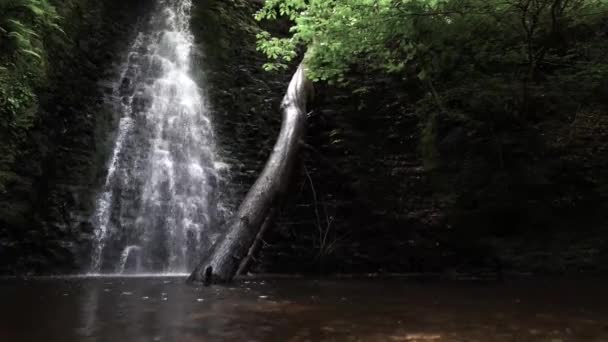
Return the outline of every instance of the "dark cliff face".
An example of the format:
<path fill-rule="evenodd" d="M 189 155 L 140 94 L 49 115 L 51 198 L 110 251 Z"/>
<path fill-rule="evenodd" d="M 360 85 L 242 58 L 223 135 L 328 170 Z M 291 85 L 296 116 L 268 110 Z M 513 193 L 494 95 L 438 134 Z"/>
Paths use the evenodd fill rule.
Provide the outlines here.
<path fill-rule="evenodd" d="M 552 272 L 604 271 L 606 239 L 606 159 L 597 154 L 606 149 L 606 125 L 602 111 L 582 111 L 578 120 L 565 116 L 545 117 L 534 122 L 497 128 L 478 120 L 457 120 L 449 116 L 437 116 L 433 122 L 414 105 L 421 95 L 420 84 L 384 77 L 369 77 L 353 74 L 350 87 L 338 88 L 319 84 L 309 123 L 308 136 L 297 171 L 275 227 L 267 237 L 256 271 L 273 272 L 424 272 L 447 271 L 481 272 L 501 270 Z M 260 68 L 264 60 L 255 50 L 254 36 L 259 24 L 250 19 L 257 6 L 247 1 L 223 2 L 202 0 L 193 22 L 196 36 L 203 47 L 200 59 L 216 113 L 216 127 L 224 155 L 233 167 L 233 204 L 237 204 L 254 180 L 266 159 L 276 136 L 279 123 L 278 105 L 287 85 L 289 73 L 263 73 Z"/>
<path fill-rule="evenodd" d="M 65 41 L 45 41 L 50 63 L 49 81 L 38 93 L 40 100 L 39 120 L 29 134 L 27 141 L 19 149 L 18 159 L 10 171 L 20 176 L 6 184 L 6 191 L 0 194 L 0 273 L 71 273 L 86 270 L 92 246 L 93 228 L 90 223 L 96 194 L 103 182 L 120 114 L 105 100 L 119 76 L 121 64 L 125 61 L 128 48 L 140 26 L 145 24 L 147 15 L 155 2 L 139 0 L 95 2 L 83 0 L 56 6 L 63 18 L 62 26 L 67 35 Z M 200 84 L 209 83 L 208 89 L 215 115 L 214 121 L 222 160 L 231 166 L 231 185 L 227 192 L 230 207 L 234 208 L 255 179 L 271 149 L 280 125 L 280 117 L 277 111 L 284 87 L 290 75 L 286 73 L 282 76 L 265 73 L 261 68 L 265 58 L 255 51 L 255 35 L 259 29 L 252 16 L 259 5 L 244 1 L 229 2 L 212 0 L 194 1 L 192 27 L 196 37 L 193 69 Z"/>
<path fill-rule="evenodd" d="M 448 115 L 437 115 L 432 119 L 414 104 L 424 95 L 419 84 L 386 77 L 369 77 L 353 74 L 348 87 L 339 88 L 318 84 L 301 163 L 274 229 L 267 237 L 257 270 L 271 272 L 483 272 L 501 270 L 544 272 L 604 272 L 608 249 L 606 240 L 608 165 L 603 152 L 608 148 L 605 110 L 594 108 L 594 103 L 574 114 L 537 116 L 527 121 L 501 125 L 474 118 L 464 119 Z M 278 123 L 278 102 L 287 85 L 288 75 L 265 74 L 258 71 L 262 62 L 254 50 L 253 36 L 256 24 L 241 14 L 255 11 L 255 7 L 243 1 L 228 5 L 209 0 L 208 5 L 226 16 L 212 34 L 221 45 L 205 50 L 211 62 L 210 75 L 212 98 L 219 111 L 217 121 L 220 139 L 236 168 L 235 178 L 240 197 L 255 178 L 274 140 Z M 233 25 L 240 20 L 247 25 Z"/>
<path fill-rule="evenodd" d="M 26 142 L 19 147 L 18 156 L 11 171 L 20 176 L 7 183 L 5 192 L 0 195 L 0 272 L 7 273 L 35 272 L 40 273 L 73 272 L 86 262 L 90 247 L 91 228 L 87 222 L 92 209 L 93 197 L 104 170 L 112 134 L 117 122 L 116 114 L 104 101 L 104 93 L 110 91 L 110 81 L 117 79 L 118 66 L 134 33 L 134 28 L 152 3 L 143 0 L 111 1 L 84 1 L 57 2 L 56 8 L 63 18 L 61 24 L 66 37 L 45 41 L 45 47 L 49 55 L 49 80 L 39 91 L 39 108 L 38 119 Z"/>
<path fill-rule="evenodd" d="M 414 107 L 420 94 L 419 85 L 388 78 L 368 77 L 354 74 L 348 87 L 340 88 L 318 85 L 299 168 L 295 174 L 277 222 L 267 238 L 254 270 L 270 272 L 377 272 L 494 271 L 498 269 L 547 272 L 606 271 L 607 254 L 608 130 L 605 111 L 590 109 L 568 117 L 544 117 L 523 126 L 505 126 L 497 130 L 481 122 L 438 115 L 432 123 Z M 149 1 L 126 1 L 82 2 L 81 8 L 70 13 L 69 44 L 52 49 L 52 81 L 42 93 L 41 119 L 15 165 L 15 172 L 21 175 L 0 198 L 0 272 L 72 272 L 83 268 L 90 252 L 92 227 L 88 223 L 118 119 L 102 98 L 110 86 L 140 18 L 145 16 Z M 276 138 L 281 120 L 278 108 L 291 72 L 266 73 L 261 68 L 265 58 L 255 50 L 255 34 L 261 29 L 252 17 L 259 5 L 250 1 L 195 0 L 192 23 L 196 45 L 193 70 L 198 81 L 207 85 L 221 157 L 231 168 L 229 204 L 234 210 L 264 165 Z"/>
<path fill-rule="evenodd" d="M 344 89 L 317 86 L 318 99 L 310 121 L 308 147 L 302 152 L 303 167 L 293 185 L 292 194 L 271 240 L 263 252 L 267 264 L 262 269 L 269 271 L 288 271 L 295 268 L 301 271 L 354 272 L 493 272 L 497 270 L 550 273 L 606 272 L 608 220 L 606 190 L 608 167 L 604 151 L 608 148 L 606 115 L 600 110 L 581 110 L 577 120 L 566 117 L 547 117 L 524 126 L 508 126 L 495 131 L 482 122 L 437 116 L 433 141 L 437 160 L 430 164 L 425 149 L 428 120 L 413 107 L 416 91 L 404 92 L 416 86 L 392 79 L 371 79 L 354 74 L 351 86 Z M 356 90 L 366 87 L 366 93 Z"/>
<path fill-rule="evenodd" d="M 200 85 L 205 83 L 213 112 L 217 144 L 220 148 L 219 158 L 230 165 L 231 185 L 227 191 L 230 202 L 230 206 L 234 209 L 253 183 L 266 162 L 279 131 L 281 120 L 279 105 L 288 82 L 291 76 L 289 72 L 271 74 L 262 70 L 265 59 L 256 49 L 256 34 L 261 30 L 253 15 L 260 5 L 247 1 L 237 1 L 202 0 L 194 2 L 192 28 L 198 48 L 195 53 L 193 70 Z"/>

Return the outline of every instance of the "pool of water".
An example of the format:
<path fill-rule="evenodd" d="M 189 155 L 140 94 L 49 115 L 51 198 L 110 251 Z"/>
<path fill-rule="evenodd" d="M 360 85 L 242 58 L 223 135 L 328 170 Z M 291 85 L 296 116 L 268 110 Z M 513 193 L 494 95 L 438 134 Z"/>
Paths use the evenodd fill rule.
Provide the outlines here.
<path fill-rule="evenodd" d="M 575 281 L 536 279 L 501 282 L 449 281 L 402 279 L 260 279 L 242 280 L 230 286 L 194 287 L 185 284 L 185 277 L 125 277 L 10 279 L 0 280 L 0 341 L 56 341 L 60 342 L 85 341 L 135 342 L 144 341 L 502 341 L 608 341 L 608 282 L 603 280 Z"/>

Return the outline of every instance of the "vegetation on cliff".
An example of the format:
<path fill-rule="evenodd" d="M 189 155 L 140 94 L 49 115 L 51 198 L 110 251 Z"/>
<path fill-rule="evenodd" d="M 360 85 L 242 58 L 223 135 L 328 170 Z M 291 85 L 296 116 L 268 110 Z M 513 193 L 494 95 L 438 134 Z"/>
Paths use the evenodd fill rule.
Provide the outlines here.
<path fill-rule="evenodd" d="M 24 272 L 34 270 L 40 272 L 73 269 L 83 255 L 88 258 L 88 247 L 90 203 L 96 189 L 96 174 L 104 172 L 106 145 L 115 124 L 115 113 L 104 104 L 103 97 L 116 72 L 115 68 L 132 36 L 133 28 L 150 3 L 137 0 L 106 0 L 102 1 L 82 0 L 0 0 L 0 117 L 2 122 L 0 126 L 0 259 L 5 261 L 0 268 L 0 273 Z"/>
<path fill-rule="evenodd" d="M 194 1 L 192 26 L 195 37 L 193 71 L 197 79 L 210 84 L 209 94 L 216 118 L 217 140 L 232 167 L 234 201 L 245 193 L 271 149 L 280 121 L 277 109 L 288 77 L 305 47 L 311 46 L 308 74 L 317 81 L 317 92 L 297 177 L 264 247 L 257 270 L 280 272 L 307 271 L 373 272 L 434 271 L 470 266 L 488 255 L 496 255 L 516 270 L 559 271 L 577 269 L 606 270 L 608 216 L 608 123 L 606 94 L 608 90 L 608 9 L 606 0 L 462 0 L 426 1 L 368 0 L 334 1 L 267 0 L 262 8 L 257 0 L 212 1 Z M 0 271 L 74 269 L 87 257 L 90 207 L 107 153 L 104 141 L 117 123 L 112 111 L 104 107 L 102 99 L 136 23 L 135 16 L 153 2 L 110 0 L 0 0 L 0 257 L 8 262 Z M 264 67 L 280 73 L 263 73 Z"/>
<path fill-rule="evenodd" d="M 259 34 L 259 48 L 271 61 L 264 66 L 269 70 L 287 67 L 302 46 L 312 46 L 307 63 L 311 77 L 316 81 L 323 80 L 345 82 L 345 74 L 354 66 L 368 74 L 389 73 L 407 79 L 417 79 L 423 91 L 420 100 L 424 110 L 493 122 L 497 125 L 509 121 L 538 117 L 548 114 L 571 113 L 582 107 L 597 104 L 606 105 L 604 93 L 608 71 L 606 39 L 608 35 L 608 2 L 604 0 L 523 0 L 489 1 L 471 0 L 343 1 L 271 0 L 256 14 L 259 20 L 288 16 L 294 23 L 288 37 L 273 37 L 267 31 Z"/>
<path fill-rule="evenodd" d="M 608 50 L 608 2 L 589 0 L 518 0 L 496 1 L 457 0 L 435 1 L 321 1 L 269 0 L 256 17 L 262 21 L 288 20 L 292 23 L 289 35 L 258 34 L 258 49 L 268 56 L 267 71 L 285 68 L 305 46 L 314 46 L 307 64 L 314 80 L 340 85 L 325 87 L 314 123 L 327 131 L 313 137 L 315 146 L 331 163 L 317 162 L 313 152 L 313 176 L 322 212 L 334 213 L 332 234 L 358 240 L 391 236 L 395 242 L 394 260 L 401 258 L 408 269 L 439 269 L 462 259 L 481 259 L 497 254 L 517 269 L 550 270 L 593 268 L 608 256 L 600 251 L 606 218 L 607 159 L 603 155 L 607 130 Z M 360 195 L 361 211 L 378 209 L 379 215 L 367 215 L 370 228 L 352 229 L 362 219 L 351 219 L 341 200 L 354 205 L 352 192 L 336 189 L 324 180 L 339 179 Z M 353 241 L 342 241 L 335 261 L 359 252 L 369 261 L 389 252 L 376 252 L 372 247 L 352 249 Z M 311 235 L 325 226 L 312 223 Z M 470 250 L 479 250 L 483 255 L 469 258 Z M 342 171 L 339 175 L 328 169 L 337 164 Z M 407 254 L 424 262 L 408 260 Z"/>
<path fill-rule="evenodd" d="M 17 146 L 24 141 L 26 133 L 33 125 L 37 109 L 37 88 L 43 85 L 47 76 L 47 53 L 44 43 L 46 39 L 60 38 L 64 33 L 59 25 L 61 18 L 58 14 L 55 7 L 47 0 L 2 0 L 0 4 L 0 134 L 0 191 L 4 191 L 4 181 L 12 176 L 8 169 L 15 159 Z"/>
<path fill-rule="evenodd" d="M 397 1 L 388 0 L 326 1 L 272 0 L 256 15 L 259 20 L 288 16 L 293 22 L 289 37 L 274 37 L 266 32 L 259 34 L 259 47 L 270 59 L 266 69 L 283 68 L 292 60 L 302 46 L 313 46 L 307 65 L 312 79 L 344 82 L 345 73 L 354 66 L 368 74 L 387 73 L 419 81 L 423 92 L 420 101 L 439 113 L 492 121 L 496 124 L 557 113 L 573 113 L 579 108 L 594 104 L 606 105 L 604 93 L 608 71 L 606 39 L 608 35 L 608 2 L 604 0 L 521 0 L 491 1 L 469 0 L 419 0 Z"/>

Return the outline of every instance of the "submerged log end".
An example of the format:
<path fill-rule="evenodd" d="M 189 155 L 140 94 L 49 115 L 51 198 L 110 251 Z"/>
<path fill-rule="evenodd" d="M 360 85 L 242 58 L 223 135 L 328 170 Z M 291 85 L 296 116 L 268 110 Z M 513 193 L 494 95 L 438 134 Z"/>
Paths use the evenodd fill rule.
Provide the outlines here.
<path fill-rule="evenodd" d="M 217 274 L 213 272 L 213 267 L 209 265 L 205 266 L 201 265 L 194 270 L 191 274 L 187 280 L 188 283 L 193 284 L 201 284 L 205 286 L 209 286 L 213 284 L 224 283 L 229 282 L 232 278 L 225 278 L 224 276 Z"/>
<path fill-rule="evenodd" d="M 234 248 L 230 239 L 225 238 L 216 245 L 214 249 L 206 259 L 198 265 L 187 280 L 188 283 L 193 284 L 201 284 L 205 286 L 209 286 L 213 284 L 222 284 L 230 282 L 236 274 L 236 270 L 240 262 L 240 259 L 235 259 L 233 255 L 221 251 L 232 251 Z"/>

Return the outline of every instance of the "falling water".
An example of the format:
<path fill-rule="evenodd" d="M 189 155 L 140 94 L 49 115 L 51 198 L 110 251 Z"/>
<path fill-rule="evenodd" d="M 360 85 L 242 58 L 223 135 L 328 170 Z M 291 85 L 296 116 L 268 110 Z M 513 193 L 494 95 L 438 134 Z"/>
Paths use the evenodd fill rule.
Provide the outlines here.
<path fill-rule="evenodd" d="M 123 273 L 130 269 L 136 273 L 141 273 L 141 260 L 140 256 L 141 248 L 138 246 L 133 245 L 131 246 L 127 246 L 124 250 L 121 256 L 118 269 L 118 273 Z"/>
<path fill-rule="evenodd" d="M 158 7 L 147 28 L 139 34 L 132 45 L 119 82 L 116 86 L 112 97 L 122 115 L 105 182 L 98 196 L 92 222 L 95 229 L 95 247 L 93 251 L 91 273 L 132 271 L 143 272 L 184 272 L 192 266 L 212 243 L 222 213 L 217 185 L 222 182 L 225 165 L 217 160 L 209 110 L 204 94 L 190 76 L 190 55 L 194 40 L 189 28 L 191 0 L 159 0 Z M 132 258 L 137 267 L 129 266 Z"/>

